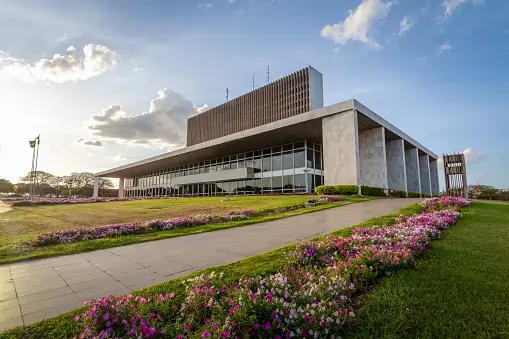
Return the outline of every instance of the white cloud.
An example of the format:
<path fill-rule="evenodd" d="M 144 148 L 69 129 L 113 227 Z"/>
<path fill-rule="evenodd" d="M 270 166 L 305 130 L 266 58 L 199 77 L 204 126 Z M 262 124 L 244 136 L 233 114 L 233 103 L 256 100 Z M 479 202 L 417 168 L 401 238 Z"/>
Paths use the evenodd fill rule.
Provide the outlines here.
<path fill-rule="evenodd" d="M 230 4 L 235 2 L 238 0 L 228 0 L 228 4 L 229 2 Z"/>
<path fill-rule="evenodd" d="M 408 16 L 404 16 L 400 23 L 400 30 L 398 34 L 400 36 L 404 36 L 414 25 L 415 27 L 415 22 L 413 22 Z"/>
<path fill-rule="evenodd" d="M 193 115 L 208 109 L 208 106 L 198 107 L 179 94 L 169 89 L 163 89 L 158 92 L 157 98 L 151 101 L 148 112 L 144 112 L 133 116 L 129 116 L 123 111 L 119 105 L 112 105 L 98 114 L 92 116 L 92 121 L 88 127 L 94 135 L 103 138 L 115 139 L 117 142 L 150 147 L 156 145 L 174 148 L 183 145 L 186 133 L 186 119 Z"/>
<path fill-rule="evenodd" d="M 9 80 L 17 80 L 29 82 L 38 81 L 44 82 L 61 83 L 72 81 L 85 80 L 89 78 L 97 76 L 113 68 L 117 65 L 119 55 L 115 52 L 102 45 L 87 44 L 83 48 L 82 52 L 79 56 L 76 49 L 73 45 L 68 48 L 65 54 L 56 54 L 50 59 L 41 59 L 32 65 L 27 61 L 22 59 L 10 57 L 5 53 L 0 53 L 0 76 Z"/>
<path fill-rule="evenodd" d="M 447 42 L 443 43 L 439 48 L 439 52 L 437 53 L 441 54 L 446 51 L 448 51 L 452 50 L 452 46 L 448 40 Z"/>
<path fill-rule="evenodd" d="M 379 48 L 382 46 L 370 36 L 370 31 L 375 21 L 386 18 L 393 4 L 391 1 L 387 2 L 380 0 L 363 0 L 361 4 L 354 10 L 350 10 L 347 18 L 342 22 L 331 25 L 327 25 L 322 29 L 320 34 L 322 37 L 330 39 L 339 44 L 344 45 L 352 41 L 358 41 Z"/>
<path fill-rule="evenodd" d="M 484 159 L 485 157 L 483 153 L 479 151 L 472 148 L 468 148 L 464 150 L 463 153 L 465 156 L 465 160 L 466 164 L 469 164 L 476 163 Z"/>
<path fill-rule="evenodd" d="M 463 153 L 465 157 L 465 161 L 466 165 L 477 163 L 481 161 L 486 158 L 484 153 L 481 152 L 470 147 L 466 149 L 462 152 L 460 153 Z M 439 157 L 438 162 L 438 167 L 442 169 L 443 169 L 443 159 Z"/>
<path fill-rule="evenodd" d="M 119 154 L 119 155 L 109 157 L 114 161 L 124 161 L 128 159 L 124 156 Z"/>
<path fill-rule="evenodd" d="M 99 147 L 103 147 L 105 146 L 104 142 L 103 142 L 99 140 L 86 140 L 83 138 L 81 138 L 77 140 L 76 143 L 81 144 L 87 146 Z"/>
<path fill-rule="evenodd" d="M 140 72 L 145 70 L 145 69 L 141 67 L 137 67 L 133 69 L 133 72 Z"/>
<path fill-rule="evenodd" d="M 444 0 L 443 3 L 443 7 L 445 8 L 444 19 L 452 15 L 454 11 L 456 11 L 459 7 L 465 3 L 470 2 L 474 4 L 482 4 L 486 1 L 482 0 Z"/>
<path fill-rule="evenodd" d="M 200 3 L 199 5 L 198 3 L 198 7 L 207 8 L 211 8 L 213 5 L 210 3 L 203 3 L 205 4 Z"/>

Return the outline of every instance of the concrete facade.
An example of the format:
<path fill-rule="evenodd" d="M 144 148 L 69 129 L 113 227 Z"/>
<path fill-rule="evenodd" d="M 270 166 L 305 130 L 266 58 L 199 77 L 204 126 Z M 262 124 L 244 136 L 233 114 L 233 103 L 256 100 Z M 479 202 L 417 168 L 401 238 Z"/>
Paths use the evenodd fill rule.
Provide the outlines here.
<path fill-rule="evenodd" d="M 439 182 L 438 161 L 434 159 L 430 159 L 429 163 L 430 169 L 431 187 L 432 195 L 437 197 L 440 193 Z"/>
<path fill-rule="evenodd" d="M 187 128 L 187 145 L 189 146 L 201 143 L 248 129 L 307 112 L 311 110 L 323 107 L 323 83 L 322 74 L 310 66 L 309 66 L 303 69 L 229 101 L 188 119 Z"/>
<path fill-rule="evenodd" d="M 405 149 L 405 162 L 407 181 L 407 191 L 409 192 L 421 194 L 420 170 L 419 165 L 419 157 L 417 148 Z"/>
<path fill-rule="evenodd" d="M 323 148 L 324 158 L 324 168 L 332 168 L 335 170 L 329 171 L 324 171 L 324 179 L 325 185 L 349 184 L 359 182 L 360 175 L 359 152 L 359 138 L 357 116 L 357 112 L 352 110 L 344 113 L 329 116 L 322 119 Z"/>
<path fill-rule="evenodd" d="M 187 147 L 98 173 L 95 176 L 125 178 L 127 195 L 132 188 L 142 192 L 155 189 L 160 196 L 161 189 L 172 192 L 180 192 L 179 188 L 169 186 L 188 184 L 214 185 L 224 179 L 228 173 L 202 175 L 201 169 L 221 163 L 225 166 L 223 170 L 254 167 L 254 178 L 244 173 L 227 178 L 238 180 L 235 184 L 237 188 L 259 185 L 254 180 L 269 177 L 263 187 L 267 185 L 277 190 L 281 182 L 283 187 L 301 187 L 304 179 L 306 192 L 310 193 L 320 180 L 326 185 L 351 184 L 373 186 L 423 194 L 438 194 L 438 171 L 435 171 L 437 155 L 374 112 L 354 99 L 323 107 L 323 81 L 321 73 L 309 66 L 298 72 L 188 119 Z M 277 157 L 272 165 L 277 171 L 265 167 L 260 171 L 251 160 L 265 158 L 265 150 L 270 149 L 269 153 L 287 159 L 290 151 L 285 146 L 302 142 L 308 145 L 318 145 L 305 153 L 305 165 L 293 166 L 287 160 L 284 166 L 287 173 L 281 170 L 281 159 Z M 209 195 L 210 191 L 197 189 L 198 195 Z M 296 175 L 293 181 L 284 176 Z M 198 168 L 199 173 L 188 171 L 188 167 L 194 171 Z M 315 161 L 323 156 L 323 163 Z M 241 190 L 241 194 L 249 194 Z"/>
<path fill-rule="evenodd" d="M 97 177 L 94 177 L 94 183 L 93 196 L 94 198 L 98 197 L 99 181 L 99 177 L 95 176 Z"/>
<path fill-rule="evenodd" d="M 397 139 L 395 140 L 386 141 L 387 172 L 388 186 L 390 189 L 403 191 L 408 192 L 407 185 L 406 165 L 405 158 L 404 139 Z"/>
<path fill-rule="evenodd" d="M 423 194 L 431 195 L 432 190 L 431 189 L 430 167 L 429 160 L 429 155 L 425 154 L 427 155 L 420 155 L 419 158 L 420 179 L 421 185 L 421 194 L 425 195 Z"/>
<path fill-rule="evenodd" d="M 125 182 L 124 184 L 125 179 L 124 178 L 120 178 L 119 181 L 119 186 L 118 197 L 120 198 L 124 198 L 125 196 L 125 192 L 124 190 L 125 186 Z"/>
<path fill-rule="evenodd" d="M 387 165 L 387 161 L 385 145 L 385 131 L 384 127 L 379 127 L 359 132 L 359 151 L 360 173 L 360 185 L 388 188 Z"/>

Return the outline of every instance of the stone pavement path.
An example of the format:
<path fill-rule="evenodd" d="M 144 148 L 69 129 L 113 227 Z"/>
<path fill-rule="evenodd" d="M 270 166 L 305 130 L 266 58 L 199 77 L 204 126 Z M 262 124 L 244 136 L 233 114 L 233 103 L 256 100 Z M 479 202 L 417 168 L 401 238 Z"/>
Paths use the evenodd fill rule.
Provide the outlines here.
<path fill-rule="evenodd" d="M 188 274 L 203 268 L 225 264 L 236 261 L 290 244 L 302 239 L 311 238 L 360 223 L 368 219 L 387 214 L 421 199 L 381 199 L 347 205 L 340 207 L 248 226 L 155 241 L 78 254 L 5 265 L 0 265 L 0 332 L 20 325 L 26 325 L 73 310 L 81 306 L 84 300 L 110 295 L 120 295 Z"/>
<path fill-rule="evenodd" d="M 2 213 L 12 210 L 12 209 L 9 205 L 4 203 L 5 202 L 0 201 L 0 213 Z"/>

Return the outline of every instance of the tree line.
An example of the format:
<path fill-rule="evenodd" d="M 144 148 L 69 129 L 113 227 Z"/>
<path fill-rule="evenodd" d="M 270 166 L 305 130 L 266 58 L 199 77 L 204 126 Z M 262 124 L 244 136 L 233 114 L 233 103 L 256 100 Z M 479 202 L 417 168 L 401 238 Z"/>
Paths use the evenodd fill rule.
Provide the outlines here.
<path fill-rule="evenodd" d="M 24 195 L 29 194 L 31 178 L 34 179 L 33 187 L 34 195 L 39 196 L 70 197 L 76 196 L 85 197 L 93 197 L 94 174 L 89 172 L 74 172 L 65 176 L 57 176 L 47 172 L 41 171 L 36 172 L 29 172 L 27 175 L 20 178 L 18 183 L 14 184 L 8 180 L 4 179 L 0 179 L 0 193 L 14 193 L 17 195 Z M 114 185 L 110 179 L 103 178 L 99 178 L 99 196 L 116 196 L 119 190 L 113 189 Z"/>

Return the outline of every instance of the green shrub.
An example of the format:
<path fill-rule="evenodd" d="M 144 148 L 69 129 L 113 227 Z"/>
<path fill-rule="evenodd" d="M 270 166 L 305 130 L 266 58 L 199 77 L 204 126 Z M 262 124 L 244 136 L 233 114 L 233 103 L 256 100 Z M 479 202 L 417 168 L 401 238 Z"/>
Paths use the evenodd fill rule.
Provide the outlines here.
<path fill-rule="evenodd" d="M 422 197 L 425 198 L 431 198 L 431 195 L 427 194 L 422 194 Z"/>
<path fill-rule="evenodd" d="M 421 197 L 420 194 L 421 193 L 409 192 L 408 193 L 408 197 L 411 198 L 419 198 Z"/>
<path fill-rule="evenodd" d="M 336 193 L 334 194 L 345 195 L 354 195 L 358 194 L 359 188 L 357 185 L 335 185 L 334 188 Z"/>
<path fill-rule="evenodd" d="M 384 188 L 367 186 L 361 186 L 361 194 L 367 196 L 385 196 L 385 192 Z"/>
<path fill-rule="evenodd" d="M 336 194 L 335 191 L 334 186 L 330 186 L 322 185 L 323 186 L 318 186 L 315 188 L 315 192 L 316 194 L 325 195 L 332 195 Z"/>
<path fill-rule="evenodd" d="M 316 194 L 325 195 L 354 195 L 358 194 L 359 187 L 356 185 L 341 185 L 331 186 L 323 185 L 321 186 L 317 186 L 314 190 Z"/>
<path fill-rule="evenodd" d="M 391 191 L 390 192 L 390 196 L 400 198 L 405 198 L 407 197 L 407 193 L 405 191 L 397 190 L 393 190 Z"/>

